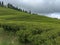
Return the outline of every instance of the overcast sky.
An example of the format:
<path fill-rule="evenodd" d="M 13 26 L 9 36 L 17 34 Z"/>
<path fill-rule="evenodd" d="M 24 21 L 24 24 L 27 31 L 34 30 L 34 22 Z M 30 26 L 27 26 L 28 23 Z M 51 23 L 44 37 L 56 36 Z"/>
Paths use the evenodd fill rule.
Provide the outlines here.
<path fill-rule="evenodd" d="M 52 14 L 56 13 L 55 14 L 59 13 L 60 15 L 60 0 L 0 0 L 0 1 L 4 1 L 6 3 L 12 3 L 14 5 L 26 10 L 31 10 L 33 12 L 38 13 L 47 14 L 52 13 L 50 14 L 54 13 Z"/>

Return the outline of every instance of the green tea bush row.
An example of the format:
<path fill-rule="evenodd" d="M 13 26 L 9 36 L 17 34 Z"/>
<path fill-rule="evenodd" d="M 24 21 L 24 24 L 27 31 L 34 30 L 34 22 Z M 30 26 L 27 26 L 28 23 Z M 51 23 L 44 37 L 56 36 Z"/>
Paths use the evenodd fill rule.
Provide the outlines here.
<path fill-rule="evenodd" d="M 56 43 L 55 38 L 56 40 L 57 35 L 60 35 L 59 31 L 56 36 L 54 33 L 52 33 L 50 34 L 50 30 L 51 32 L 52 28 L 48 29 L 50 28 L 41 28 L 40 26 L 34 25 L 21 24 L 20 25 L 12 24 L 0 24 L 0 28 L 1 27 L 6 31 L 11 32 L 15 32 L 15 35 L 16 33 L 18 37 L 18 41 L 21 43 L 25 44 L 38 45 L 48 45 L 47 41 L 50 42 L 48 41 L 49 39 L 51 44 L 52 41 Z M 48 35 L 43 34 L 45 33 L 49 34 Z M 48 31 L 49 33 L 47 33 Z"/>
<path fill-rule="evenodd" d="M 39 45 L 45 44 L 45 41 L 48 39 L 43 37 L 40 35 L 45 32 L 46 32 L 47 29 L 44 30 L 40 28 L 34 27 L 36 28 L 32 27 L 31 28 L 30 30 L 29 28 L 25 30 L 19 30 L 17 33 L 19 42 L 26 44 Z"/>

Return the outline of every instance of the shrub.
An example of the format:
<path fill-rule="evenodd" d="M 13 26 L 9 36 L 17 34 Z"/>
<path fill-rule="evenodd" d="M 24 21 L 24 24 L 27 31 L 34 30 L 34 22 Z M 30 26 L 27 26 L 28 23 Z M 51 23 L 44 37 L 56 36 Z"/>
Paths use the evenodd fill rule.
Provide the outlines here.
<path fill-rule="evenodd" d="M 46 39 L 43 38 L 45 37 L 43 37 L 38 34 L 39 35 L 32 35 L 28 37 L 31 42 L 32 45 L 41 45 L 45 43 Z"/>
<path fill-rule="evenodd" d="M 31 33 L 29 30 L 21 30 L 17 32 L 17 34 L 19 38 L 18 38 L 20 42 L 25 43 L 30 43 L 29 39 L 28 41 L 28 36 L 32 34 Z"/>
<path fill-rule="evenodd" d="M 2 25 L 2 26 L 5 31 L 9 31 L 10 33 L 10 31 L 15 32 L 21 29 L 20 28 L 20 27 L 16 25 L 9 25 L 6 24 Z"/>
<path fill-rule="evenodd" d="M 18 26 L 20 27 L 20 30 L 26 30 L 26 26 L 22 25 Z"/>
<path fill-rule="evenodd" d="M 40 34 L 44 31 L 42 29 L 37 28 L 30 30 L 33 32 L 31 33 L 35 35 L 36 34 Z"/>
<path fill-rule="evenodd" d="M 60 32 L 58 32 L 58 36 L 60 36 Z"/>

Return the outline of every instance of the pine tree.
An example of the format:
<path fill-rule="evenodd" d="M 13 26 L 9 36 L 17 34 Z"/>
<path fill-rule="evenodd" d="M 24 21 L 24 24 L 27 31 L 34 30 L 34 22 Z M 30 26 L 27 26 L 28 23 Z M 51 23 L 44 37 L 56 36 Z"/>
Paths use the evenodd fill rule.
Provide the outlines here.
<path fill-rule="evenodd" d="M 8 9 L 10 6 L 9 2 L 7 5 Z"/>
<path fill-rule="evenodd" d="M 29 14 L 31 14 L 31 11 L 29 11 Z"/>
<path fill-rule="evenodd" d="M 4 4 L 3 1 L 2 1 L 1 5 L 3 8 Z"/>
<path fill-rule="evenodd" d="M 8 3 L 7 6 L 9 8 L 11 8 L 22 12 L 22 9 L 19 9 L 19 8 L 12 5 L 13 4 Z M 26 12 L 28 11 L 23 11 Z"/>
<path fill-rule="evenodd" d="M 1 3 L 0 1 L 0 5 L 1 7 Z"/>

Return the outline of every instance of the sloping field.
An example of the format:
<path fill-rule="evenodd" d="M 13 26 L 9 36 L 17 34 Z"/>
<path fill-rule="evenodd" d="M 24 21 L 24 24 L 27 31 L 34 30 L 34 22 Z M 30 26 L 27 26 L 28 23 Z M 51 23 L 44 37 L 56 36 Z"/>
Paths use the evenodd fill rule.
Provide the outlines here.
<path fill-rule="evenodd" d="M 0 45 L 60 45 L 60 20 L 46 17 L 44 16 L 42 16 L 31 14 L 26 13 L 14 10 L 15 9 L 3 8 L 5 7 L 0 7 Z"/>

